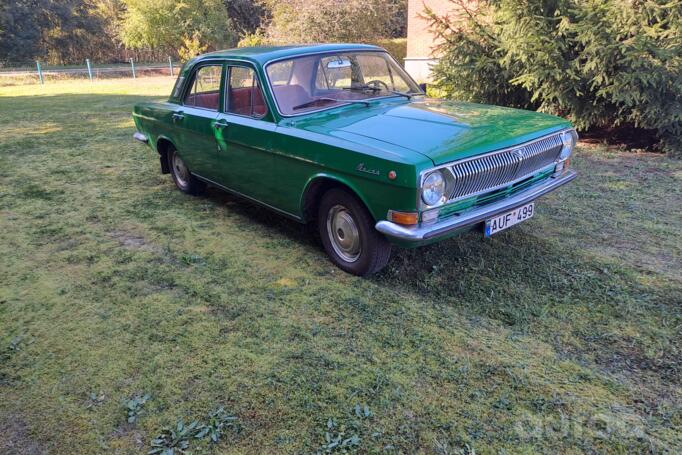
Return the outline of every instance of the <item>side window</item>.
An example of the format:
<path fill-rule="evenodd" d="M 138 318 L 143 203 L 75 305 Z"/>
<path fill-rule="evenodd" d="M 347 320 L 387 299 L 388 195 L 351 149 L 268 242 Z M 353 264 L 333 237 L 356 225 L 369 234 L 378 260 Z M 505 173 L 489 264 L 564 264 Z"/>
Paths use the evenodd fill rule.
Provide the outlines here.
<path fill-rule="evenodd" d="M 184 83 L 185 77 L 183 76 L 179 76 L 176 82 L 171 96 L 175 98 L 179 98 L 184 87 Z"/>
<path fill-rule="evenodd" d="M 184 102 L 185 105 L 198 107 L 217 111 L 219 106 L 219 97 L 222 68 L 220 64 L 200 67 L 196 72 L 191 89 L 186 96 Z"/>
<path fill-rule="evenodd" d="M 242 115 L 256 117 L 262 117 L 267 113 L 267 109 L 258 80 L 253 69 L 239 66 L 230 67 L 228 89 L 227 112 Z"/>

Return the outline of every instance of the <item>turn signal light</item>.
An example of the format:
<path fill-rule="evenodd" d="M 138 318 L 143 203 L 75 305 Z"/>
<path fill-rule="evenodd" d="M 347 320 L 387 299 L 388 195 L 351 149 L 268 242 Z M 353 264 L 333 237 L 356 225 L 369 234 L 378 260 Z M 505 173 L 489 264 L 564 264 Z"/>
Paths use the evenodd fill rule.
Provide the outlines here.
<path fill-rule="evenodd" d="M 401 212 L 389 210 L 388 215 L 388 220 L 398 224 L 409 225 L 414 225 L 418 224 L 419 217 L 417 212 Z"/>

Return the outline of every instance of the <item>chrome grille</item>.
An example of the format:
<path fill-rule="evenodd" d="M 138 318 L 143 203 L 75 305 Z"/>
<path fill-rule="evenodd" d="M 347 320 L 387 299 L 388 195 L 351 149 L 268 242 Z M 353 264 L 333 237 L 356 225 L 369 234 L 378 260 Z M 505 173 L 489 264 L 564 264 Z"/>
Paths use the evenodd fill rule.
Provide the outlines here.
<path fill-rule="evenodd" d="M 449 196 L 450 200 L 471 196 L 495 190 L 524 179 L 557 161 L 562 148 L 562 142 L 558 134 L 523 145 L 458 162 L 447 168 L 451 171 L 453 179 L 452 191 Z"/>

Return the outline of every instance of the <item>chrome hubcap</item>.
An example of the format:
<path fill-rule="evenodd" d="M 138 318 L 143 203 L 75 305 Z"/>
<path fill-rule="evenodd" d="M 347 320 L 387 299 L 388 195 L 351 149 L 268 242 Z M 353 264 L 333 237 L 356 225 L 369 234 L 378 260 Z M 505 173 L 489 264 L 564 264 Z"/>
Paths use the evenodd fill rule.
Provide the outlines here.
<path fill-rule="evenodd" d="M 172 158 L 172 165 L 174 172 L 176 178 L 180 186 L 184 188 L 188 185 L 190 176 L 189 171 L 187 167 L 176 151 L 174 151 Z"/>
<path fill-rule="evenodd" d="M 329 210 L 327 218 L 327 232 L 333 248 L 336 253 L 343 259 L 348 262 L 355 262 L 359 257 L 361 253 L 361 246 L 359 230 L 355 221 L 351 213 L 344 207 L 340 205 L 335 205 Z"/>

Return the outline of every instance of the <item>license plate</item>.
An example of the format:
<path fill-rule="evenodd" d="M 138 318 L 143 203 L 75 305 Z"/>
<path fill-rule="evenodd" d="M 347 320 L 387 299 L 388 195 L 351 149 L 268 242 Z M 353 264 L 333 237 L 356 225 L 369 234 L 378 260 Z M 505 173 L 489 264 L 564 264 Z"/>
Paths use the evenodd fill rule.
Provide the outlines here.
<path fill-rule="evenodd" d="M 534 201 L 523 206 L 517 208 L 509 212 L 502 214 L 490 219 L 486 220 L 485 227 L 485 236 L 489 237 L 492 235 L 533 217 L 534 213 Z"/>

